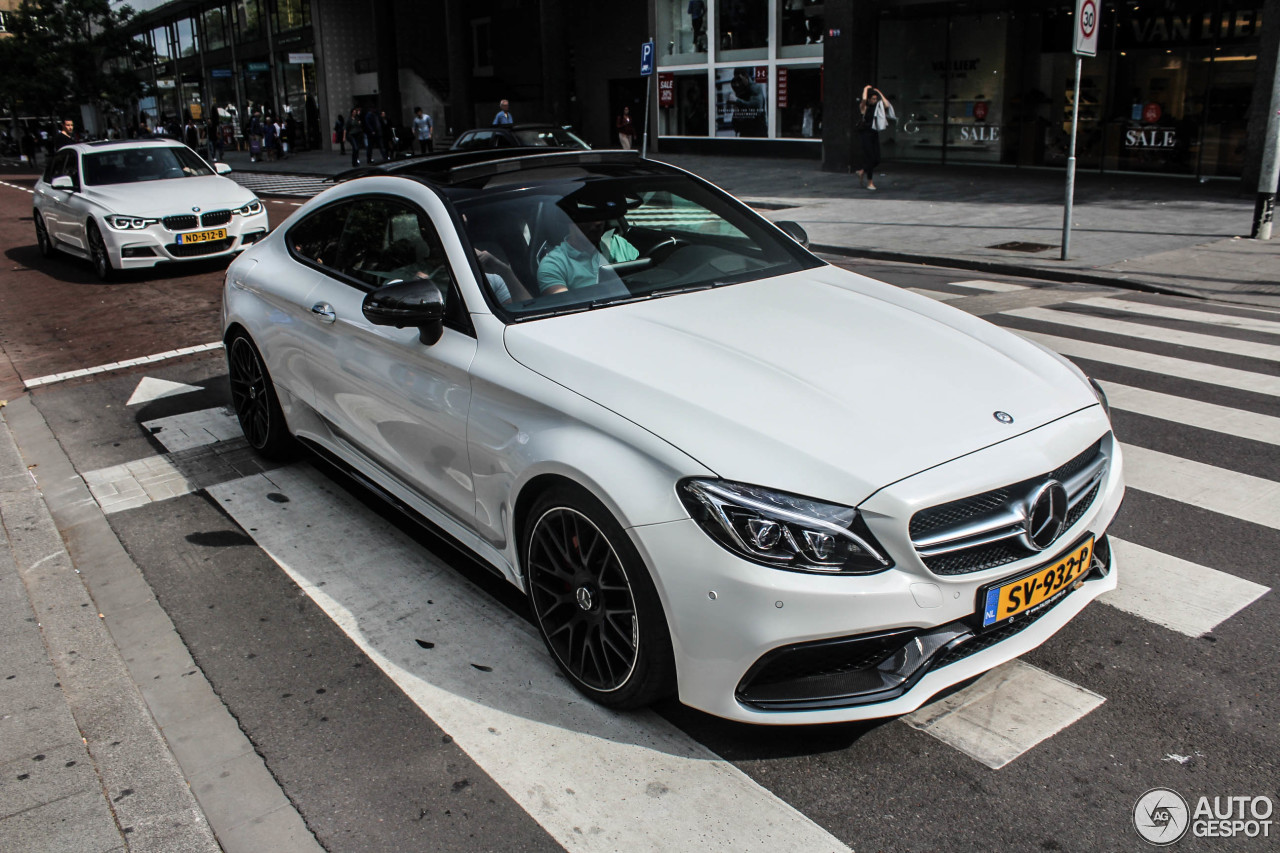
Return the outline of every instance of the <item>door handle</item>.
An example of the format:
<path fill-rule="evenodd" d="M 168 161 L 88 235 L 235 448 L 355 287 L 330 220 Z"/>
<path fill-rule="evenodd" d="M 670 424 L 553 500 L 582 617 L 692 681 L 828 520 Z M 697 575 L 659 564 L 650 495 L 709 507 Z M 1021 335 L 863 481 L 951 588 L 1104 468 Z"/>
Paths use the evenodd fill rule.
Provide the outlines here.
<path fill-rule="evenodd" d="M 318 317 L 320 321 L 326 324 L 330 324 L 334 323 L 336 319 L 336 315 L 331 305 L 325 302 L 320 302 L 313 305 L 311 309 L 312 313 Z"/>

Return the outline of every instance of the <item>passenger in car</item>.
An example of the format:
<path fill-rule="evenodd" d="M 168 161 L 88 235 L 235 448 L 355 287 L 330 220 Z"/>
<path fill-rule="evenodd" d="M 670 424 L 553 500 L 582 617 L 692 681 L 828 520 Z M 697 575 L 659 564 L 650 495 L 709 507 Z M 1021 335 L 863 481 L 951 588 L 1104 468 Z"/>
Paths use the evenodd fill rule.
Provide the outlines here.
<path fill-rule="evenodd" d="M 561 243 L 549 252 L 538 265 L 537 280 L 541 294 L 546 295 L 593 286 L 598 283 L 601 265 L 633 260 L 639 257 L 639 252 L 620 232 L 618 225 L 610 223 L 620 223 L 626 208 L 624 203 L 614 201 L 588 202 L 578 201 L 570 196 L 560 202 L 560 207 L 566 211 L 573 223 Z"/>
<path fill-rule="evenodd" d="M 476 246 L 475 251 L 482 271 L 492 293 L 501 305 L 512 301 L 525 302 L 533 298 L 511 266 L 494 253 L 500 250 L 490 247 Z"/>

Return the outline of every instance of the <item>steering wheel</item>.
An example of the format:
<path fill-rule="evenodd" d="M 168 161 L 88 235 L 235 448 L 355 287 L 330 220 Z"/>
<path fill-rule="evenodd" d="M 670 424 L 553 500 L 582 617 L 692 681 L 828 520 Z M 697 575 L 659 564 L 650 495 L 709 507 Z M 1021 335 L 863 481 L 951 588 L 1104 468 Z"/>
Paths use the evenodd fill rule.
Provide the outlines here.
<path fill-rule="evenodd" d="M 673 236 L 667 236 L 649 249 L 647 257 L 652 264 L 659 264 L 663 262 L 686 243 Z"/>

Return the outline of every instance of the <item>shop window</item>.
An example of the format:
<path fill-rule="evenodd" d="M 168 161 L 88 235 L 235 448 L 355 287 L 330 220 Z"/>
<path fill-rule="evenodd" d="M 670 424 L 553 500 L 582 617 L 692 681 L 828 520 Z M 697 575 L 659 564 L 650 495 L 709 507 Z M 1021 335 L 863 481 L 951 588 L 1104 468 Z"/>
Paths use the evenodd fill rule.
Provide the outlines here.
<path fill-rule="evenodd" d="M 656 11 L 658 37 L 656 46 L 660 64 L 678 64 L 705 61 L 708 41 L 708 3 L 704 0 L 657 0 Z"/>
<path fill-rule="evenodd" d="M 659 107 L 658 124 L 660 134 L 670 136 L 693 136 L 704 137 L 709 135 L 707 74 L 705 70 L 679 73 L 660 72 L 658 76 L 659 95 L 658 100 Z"/>
<path fill-rule="evenodd" d="M 946 127 L 947 73 L 947 22 L 943 16 L 902 20 L 885 20 L 881 22 L 879 38 L 879 73 L 875 85 L 883 92 L 895 109 L 898 121 L 881 134 L 882 157 L 887 160 L 896 159 L 931 162 L 941 162 Z M 857 91 L 873 81 L 853 81 Z"/>
<path fill-rule="evenodd" d="M 716 0 L 716 12 L 715 31 L 718 47 L 718 58 L 728 60 L 765 58 L 768 44 L 768 24 L 769 0 Z"/>
<path fill-rule="evenodd" d="M 276 11 L 275 32 L 282 32 L 307 26 L 311 24 L 310 0 L 277 0 Z"/>
<path fill-rule="evenodd" d="M 788 66 L 777 70 L 776 105 L 778 112 L 778 136 L 784 138 L 821 139 L 823 112 L 822 96 L 823 88 L 823 70 L 821 66 Z"/>
<path fill-rule="evenodd" d="M 262 26 L 263 20 L 263 13 L 261 0 L 235 0 L 233 7 L 236 26 L 236 33 L 238 40 L 242 42 L 256 40 L 264 37 Z"/>
<path fill-rule="evenodd" d="M 822 43 L 825 30 L 825 7 L 824 0 L 776 0 L 778 8 L 779 55 L 786 58 L 802 56 L 822 56 Z"/>
<path fill-rule="evenodd" d="M 226 11 L 224 7 L 214 7 L 203 11 L 203 32 L 206 48 L 210 50 L 216 50 L 224 48 L 228 45 L 226 22 Z"/>
<path fill-rule="evenodd" d="M 719 137 L 749 137 L 760 138 L 768 136 L 768 66 L 742 66 L 734 68 L 716 69 L 716 122 L 715 135 Z"/>
<path fill-rule="evenodd" d="M 161 63 L 173 59 L 173 52 L 168 27 L 162 26 L 153 29 L 151 32 L 151 41 L 155 56 L 156 61 Z"/>
<path fill-rule="evenodd" d="M 199 51 L 197 41 L 195 20 L 191 18 L 186 18 L 175 22 L 174 27 L 176 38 L 176 46 L 178 55 L 182 57 L 189 57 L 197 55 Z"/>

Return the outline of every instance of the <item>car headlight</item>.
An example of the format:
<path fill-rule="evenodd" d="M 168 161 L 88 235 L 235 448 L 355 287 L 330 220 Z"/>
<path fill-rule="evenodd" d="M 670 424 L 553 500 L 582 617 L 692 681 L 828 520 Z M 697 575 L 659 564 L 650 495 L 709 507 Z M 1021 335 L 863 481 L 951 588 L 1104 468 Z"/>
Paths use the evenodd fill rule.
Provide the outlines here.
<path fill-rule="evenodd" d="M 773 567 L 803 572 L 864 574 L 882 571 L 891 567 L 892 563 L 855 508 L 827 503 L 791 494 L 724 480 L 688 479 L 678 485 L 679 496 L 692 517 L 708 535 L 728 550 L 753 562 Z"/>
<path fill-rule="evenodd" d="M 263 205 L 260 200 L 255 199 L 234 211 L 243 216 L 257 215 L 263 211 Z"/>
<path fill-rule="evenodd" d="M 131 230 L 141 230 L 146 228 L 151 225 L 159 223 L 160 219 L 117 214 L 105 216 L 106 221 L 111 228 L 124 231 Z"/>
<path fill-rule="evenodd" d="M 1090 377 L 1088 381 L 1093 391 L 1104 411 L 1109 422 L 1112 417 L 1108 399 L 1104 391 L 1098 382 L 1094 379 Z"/>

